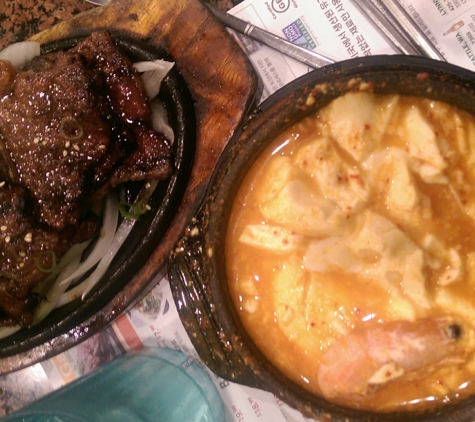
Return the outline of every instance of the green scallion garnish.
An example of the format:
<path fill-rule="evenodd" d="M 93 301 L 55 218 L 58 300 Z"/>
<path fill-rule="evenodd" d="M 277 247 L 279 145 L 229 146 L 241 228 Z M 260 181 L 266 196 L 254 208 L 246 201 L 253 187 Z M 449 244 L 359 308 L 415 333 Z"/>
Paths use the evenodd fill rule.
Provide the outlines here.
<path fill-rule="evenodd" d="M 147 211 L 146 204 L 141 201 L 135 204 L 125 203 L 119 203 L 118 207 L 119 211 L 124 218 L 135 219 L 133 220 L 137 219 Z"/>
<path fill-rule="evenodd" d="M 48 250 L 40 252 L 40 253 L 35 259 L 35 261 L 37 268 L 41 271 L 45 273 L 52 273 L 55 269 L 57 265 L 56 255 L 54 251 Z M 52 259 L 51 267 L 49 268 L 43 268 L 41 264 L 41 261 L 43 257 L 48 254 L 51 255 Z"/>

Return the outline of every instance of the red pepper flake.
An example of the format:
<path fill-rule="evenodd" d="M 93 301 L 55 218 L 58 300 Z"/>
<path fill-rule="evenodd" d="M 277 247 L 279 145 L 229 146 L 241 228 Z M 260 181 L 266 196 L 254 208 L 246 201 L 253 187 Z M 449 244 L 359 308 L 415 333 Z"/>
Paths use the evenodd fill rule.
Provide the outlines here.
<path fill-rule="evenodd" d="M 429 74 L 426 72 L 421 72 L 417 74 L 417 78 L 420 80 L 424 81 L 428 79 L 429 78 Z"/>

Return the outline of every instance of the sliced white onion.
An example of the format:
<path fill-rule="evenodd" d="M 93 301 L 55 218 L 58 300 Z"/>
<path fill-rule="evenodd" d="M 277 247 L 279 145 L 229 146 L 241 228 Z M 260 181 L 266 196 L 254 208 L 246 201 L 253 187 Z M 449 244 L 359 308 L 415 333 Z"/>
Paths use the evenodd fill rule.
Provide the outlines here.
<path fill-rule="evenodd" d="M 115 256 L 135 225 L 136 219 L 124 218 L 116 232 L 108 250 L 102 253 L 102 258 L 94 271 L 88 277 L 75 287 L 63 293 L 57 303 L 58 307 L 80 297 L 84 300 L 89 292 L 95 287 L 109 267 L 110 264 Z M 135 201 L 136 204 L 140 202 L 147 202 L 158 185 L 158 181 L 147 182 L 146 185 L 139 193 Z"/>
<path fill-rule="evenodd" d="M 71 302 L 81 296 L 83 288 L 84 287 L 80 287 L 85 283 L 83 282 L 76 286 L 71 289 L 67 290 L 67 287 L 63 289 L 63 285 L 58 287 L 57 292 L 60 294 L 56 298 L 55 302 L 54 307 L 57 308 Z M 78 265 L 76 268 L 80 266 L 78 261 Z"/>
<path fill-rule="evenodd" d="M 125 218 L 116 233 L 108 251 L 106 252 L 96 268 L 86 281 L 81 297 L 84 300 L 88 293 L 92 290 L 102 277 L 107 270 L 110 264 L 120 248 L 130 233 L 135 224 L 136 220 Z"/>
<path fill-rule="evenodd" d="M 2 339 L 11 335 L 20 330 L 22 328 L 18 325 L 9 327 L 11 326 L 0 327 L 0 339 Z"/>
<path fill-rule="evenodd" d="M 68 290 L 62 293 L 57 302 L 56 303 L 56 307 L 60 307 L 73 301 L 81 297 L 82 296 L 85 289 L 87 280 L 86 280 Z"/>
<path fill-rule="evenodd" d="M 46 296 L 53 283 L 59 283 L 71 274 L 72 274 L 72 271 L 66 273 L 66 267 L 70 268 L 71 262 L 78 260 L 79 262 L 85 249 L 89 244 L 92 240 L 88 240 L 80 244 L 75 244 L 69 249 L 46 279 L 41 282 L 33 291 L 44 296 Z"/>
<path fill-rule="evenodd" d="M 174 65 L 174 62 L 165 61 L 165 60 L 158 59 L 153 61 L 146 61 L 136 62 L 133 64 L 135 68 L 139 73 L 158 70 L 162 70 L 165 76 Z"/>
<path fill-rule="evenodd" d="M 160 86 L 162 81 L 174 65 L 174 62 L 170 62 L 163 60 L 156 60 L 154 61 L 148 61 L 138 62 L 133 64 L 136 70 L 140 73 L 142 73 L 142 79 L 144 83 L 147 96 L 151 100 L 155 98 L 159 94 Z"/>
<path fill-rule="evenodd" d="M 20 68 L 32 59 L 40 54 L 40 44 L 36 42 L 32 41 L 25 41 L 12 44 L 8 46 L 0 52 L 0 59 L 10 61 L 15 68 Z"/>
<path fill-rule="evenodd" d="M 155 100 L 149 103 L 152 111 L 152 127 L 155 132 L 162 133 L 169 142 L 173 145 L 174 139 L 174 132 L 168 122 L 168 116 L 167 111 L 162 103 L 157 100 Z"/>
<path fill-rule="evenodd" d="M 60 282 L 60 284 L 68 286 L 83 275 L 99 262 L 106 250 L 108 249 L 114 238 L 114 234 L 116 230 L 119 215 L 117 193 L 110 191 L 105 199 L 103 214 L 103 221 L 99 238 L 91 252 L 83 263 L 70 275 Z"/>
<path fill-rule="evenodd" d="M 42 300 L 41 302 L 35 310 L 35 315 L 33 324 L 36 324 L 45 318 L 55 307 L 60 297 L 69 286 L 69 284 L 63 283 L 61 282 L 66 279 L 77 270 L 80 264 L 81 257 L 83 252 L 90 242 L 89 240 L 80 244 L 77 244 L 70 248 L 69 250 L 61 260 L 59 264 L 62 264 L 62 270 L 57 277 L 54 283 L 47 291 L 45 300 Z"/>

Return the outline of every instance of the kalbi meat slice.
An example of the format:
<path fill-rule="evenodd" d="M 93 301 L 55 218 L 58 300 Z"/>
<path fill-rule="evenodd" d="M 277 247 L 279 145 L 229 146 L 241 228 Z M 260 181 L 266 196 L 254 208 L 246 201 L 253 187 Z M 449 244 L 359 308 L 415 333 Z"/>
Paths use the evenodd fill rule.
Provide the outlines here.
<path fill-rule="evenodd" d="M 134 181 L 148 179 L 156 179 L 160 180 L 167 177 L 171 169 L 171 165 L 167 155 L 167 142 L 157 142 L 157 134 L 150 129 L 142 126 L 138 126 L 135 131 L 135 135 L 138 142 L 138 146 L 113 173 L 110 180 L 111 186 L 116 186 L 127 181 Z"/>
<path fill-rule="evenodd" d="M 0 263 L 0 276 L 13 280 L 22 284 L 21 289 L 25 292 L 44 278 L 44 272 L 36 265 L 35 258 L 44 251 L 55 251 L 58 260 L 71 245 L 67 238 L 63 238 L 60 233 L 39 225 L 32 220 L 28 208 L 27 198 L 22 188 L 11 186 L 3 186 L 0 190 L 0 248 L 2 259 Z M 43 259 L 48 260 L 52 257 L 51 253 L 45 253 Z M 42 268 L 51 268 L 53 262 L 45 263 Z"/>
<path fill-rule="evenodd" d="M 57 232 L 32 220 L 27 196 L 22 188 L 5 183 L 0 189 L 0 254 L 1 258 L 0 263 L 0 325 L 7 323 L 18 323 L 22 325 L 29 325 L 33 317 L 32 308 L 36 303 L 34 295 L 31 295 L 31 290 L 45 278 L 48 273 L 44 272 L 52 268 L 55 260 L 59 260 L 71 246 L 72 242 L 84 239 L 74 239 L 74 233 L 68 230 L 63 232 Z M 83 224 L 81 228 L 83 237 L 87 238 L 93 235 L 96 224 Z"/>
<path fill-rule="evenodd" d="M 141 78 L 136 73 L 128 57 L 121 53 L 111 39 L 107 31 L 100 31 L 92 34 L 76 47 L 70 50 L 70 54 L 80 54 L 87 62 L 87 67 L 93 69 L 100 79 L 97 84 L 103 84 L 103 89 L 110 98 L 111 106 L 116 115 L 120 116 L 122 120 L 136 123 L 149 121 L 151 114 L 151 109 L 147 103 L 147 99 Z"/>
<path fill-rule="evenodd" d="M 59 54 L 56 67 L 40 72 L 27 71 L 17 73 L 11 93 L 0 100 L 0 136 L 6 160 L 10 160 L 14 181 L 26 189 L 33 201 L 33 211 L 39 220 L 58 230 L 77 224 L 80 214 L 80 203 L 84 199 L 91 174 L 95 167 L 105 155 L 111 138 L 111 130 L 103 115 L 104 106 L 103 101 L 92 89 L 91 82 L 93 76 L 77 55 Z"/>
<path fill-rule="evenodd" d="M 85 58 L 90 66 L 103 76 L 104 88 L 110 101 L 114 116 L 120 116 L 119 120 L 114 122 L 113 126 L 122 149 L 129 151 L 124 161 L 117 159 L 117 148 L 109 154 L 103 164 L 111 163 L 111 155 L 115 164 L 113 171 L 108 180 L 101 180 L 101 176 L 104 172 L 95 174 L 96 187 L 100 193 L 125 182 L 149 179 L 155 179 L 162 180 L 170 177 L 173 171 L 173 166 L 170 145 L 162 134 L 158 134 L 153 131 L 150 124 L 151 112 L 146 96 L 142 80 L 137 75 L 131 64 L 130 60 L 117 49 L 107 32 L 103 31 L 94 33 L 86 40 L 73 50 Z M 131 146 L 122 140 L 134 139 L 136 143 L 133 150 L 127 149 Z"/>

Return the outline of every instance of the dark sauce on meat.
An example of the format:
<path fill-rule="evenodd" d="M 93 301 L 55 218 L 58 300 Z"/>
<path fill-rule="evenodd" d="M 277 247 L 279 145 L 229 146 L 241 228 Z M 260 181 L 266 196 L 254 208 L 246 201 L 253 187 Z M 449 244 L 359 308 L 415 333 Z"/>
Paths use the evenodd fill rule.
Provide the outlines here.
<path fill-rule="evenodd" d="M 89 201 L 99 199 L 114 187 L 128 181 L 169 178 L 173 171 L 172 149 L 163 135 L 153 132 L 150 121 L 151 112 L 141 78 L 134 69 L 128 57 L 119 50 L 105 30 L 93 34 L 71 50 L 52 53 L 35 58 L 21 70 L 13 69 L 9 62 L 0 61 L 0 325 L 30 326 L 38 299 L 31 291 L 48 275 L 38 265 L 36 260 L 41 253 L 44 260 L 49 255 L 42 252 L 51 251 L 58 261 L 75 242 L 92 236 L 97 228 L 97 221 L 83 216 L 83 210 Z"/>

